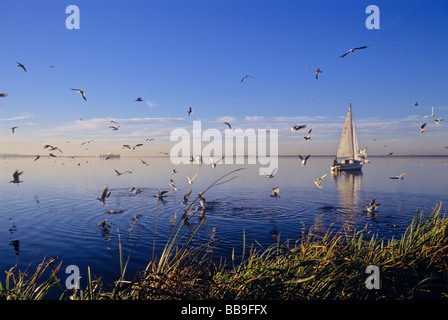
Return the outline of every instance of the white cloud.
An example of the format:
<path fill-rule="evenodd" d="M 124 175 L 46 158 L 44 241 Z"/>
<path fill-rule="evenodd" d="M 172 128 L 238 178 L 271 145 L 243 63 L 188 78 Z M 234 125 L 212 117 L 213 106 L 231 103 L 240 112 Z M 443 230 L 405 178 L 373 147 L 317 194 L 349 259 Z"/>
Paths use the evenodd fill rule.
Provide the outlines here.
<path fill-rule="evenodd" d="M 26 115 L 16 117 L 0 119 L 0 121 L 13 121 L 32 118 L 35 116 L 31 114 L 24 114 Z"/>
<path fill-rule="evenodd" d="M 263 116 L 247 116 L 243 119 L 245 119 L 245 121 L 254 122 L 264 121 L 265 117 Z"/>

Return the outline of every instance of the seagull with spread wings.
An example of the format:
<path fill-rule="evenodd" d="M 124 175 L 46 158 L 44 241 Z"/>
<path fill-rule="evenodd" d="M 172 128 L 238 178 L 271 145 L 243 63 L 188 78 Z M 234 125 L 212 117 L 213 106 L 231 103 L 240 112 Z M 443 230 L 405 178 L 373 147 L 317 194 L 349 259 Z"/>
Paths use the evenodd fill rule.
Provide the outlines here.
<path fill-rule="evenodd" d="M 310 156 L 311 155 L 308 155 L 304 157 L 303 157 L 300 155 L 297 156 L 301 159 L 301 165 L 304 166 L 305 166 L 307 161 Z"/>
<path fill-rule="evenodd" d="M 221 159 L 215 162 L 213 158 L 208 158 L 208 159 L 211 163 L 212 168 L 216 168 L 216 165 L 224 159 L 224 157 L 221 158 Z"/>
<path fill-rule="evenodd" d="M 188 200 L 191 194 L 192 190 L 189 190 L 184 196 L 182 201 L 180 202 L 182 205 L 186 205 L 188 204 Z"/>
<path fill-rule="evenodd" d="M 156 194 L 155 196 L 159 199 L 164 201 L 165 199 L 163 198 L 168 191 L 166 190 L 161 191 L 159 190 Z"/>
<path fill-rule="evenodd" d="M 63 153 L 61 149 L 58 147 L 56 147 L 48 144 L 44 146 L 44 149 L 48 149 L 47 148 L 51 151 L 53 151 L 57 150 L 61 153 Z"/>
<path fill-rule="evenodd" d="M 269 179 L 273 178 L 277 171 L 276 167 L 270 174 L 267 174 L 265 171 L 265 175 L 267 179 Z"/>
<path fill-rule="evenodd" d="M 322 73 L 323 72 L 319 69 L 321 68 L 317 68 L 315 75 L 316 81 L 318 79 L 318 75 Z"/>
<path fill-rule="evenodd" d="M 81 94 L 84 100 L 86 101 L 86 99 L 85 92 L 83 90 L 79 89 L 71 89 L 72 91 L 76 91 Z"/>
<path fill-rule="evenodd" d="M 420 134 L 422 134 L 427 130 L 425 128 L 427 124 L 427 122 L 423 123 L 420 127 Z"/>
<path fill-rule="evenodd" d="M 170 179 L 170 183 L 169 184 L 173 189 L 173 191 L 177 191 L 177 189 L 175 181 L 172 179 Z"/>
<path fill-rule="evenodd" d="M 197 174 L 192 178 L 191 179 L 188 175 L 188 173 L 186 174 L 188 181 L 189 184 L 193 184 L 193 181 L 196 179 L 197 175 Z"/>
<path fill-rule="evenodd" d="M 366 208 L 367 212 L 371 213 L 375 213 L 374 212 L 380 205 L 379 203 L 375 203 L 375 198 L 373 198 L 370 202 L 368 206 L 366 206 Z"/>
<path fill-rule="evenodd" d="M 361 46 L 363 47 L 353 48 L 351 49 L 346 52 L 342 55 L 341 54 L 340 58 L 343 58 L 350 53 L 354 52 L 356 50 L 364 49 L 368 47 L 369 46 Z"/>
<path fill-rule="evenodd" d="M 404 179 L 404 175 L 407 173 L 405 172 L 397 176 L 389 177 L 389 179 L 395 179 L 402 180 Z"/>
<path fill-rule="evenodd" d="M 323 179 L 328 175 L 326 174 L 324 174 L 324 175 L 320 177 L 315 180 L 314 179 L 314 183 L 315 183 L 317 187 L 321 189 L 322 187 L 321 183 Z"/>
<path fill-rule="evenodd" d="M 280 190 L 277 184 L 272 190 L 272 195 L 271 193 L 270 197 L 275 197 L 275 198 L 279 197 L 279 194 Z"/>
<path fill-rule="evenodd" d="M 111 124 L 112 123 L 119 124 L 117 122 L 113 120 L 108 116 L 106 114 L 106 116 Z"/>
<path fill-rule="evenodd" d="M 310 133 L 312 132 L 312 128 L 308 131 L 308 135 L 303 137 L 305 138 L 304 139 L 308 142 L 311 140 Z"/>
<path fill-rule="evenodd" d="M 111 192 L 108 190 L 108 186 L 105 186 L 102 192 L 102 194 L 100 198 L 97 198 L 97 199 L 103 206 L 106 205 L 106 199 L 110 196 Z"/>
<path fill-rule="evenodd" d="M 254 77 L 250 75 L 246 75 L 241 79 L 240 84 L 243 84 L 243 81 L 248 78 L 251 77 L 249 78 L 254 78 Z"/>
<path fill-rule="evenodd" d="M 306 127 L 306 125 L 296 125 L 296 123 L 294 123 L 291 127 L 290 129 L 292 133 L 293 132 L 297 131 Z"/>
<path fill-rule="evenodd" d="M 17 67 L 21 67 L 27 74 L 27 70 L 23 64 L 19 62 L 17 62 Z"/>
<path fill-rule="evenodd" d="M 126 145 L 123 145 L 122 149 L 127 148 L 133 151 L 135 150 L 135 148 L 142 146 L 144 145 L 142 144 L 138 144 L 133 147 L 129 145 L 125 144 Z"/>
<path fill-rule="evenodd" d="M 20 180 L 20 175 L 24 174 L 23 173 L 23 171 L 20 171 L 20 173 L 17 169 L 13 174 L 13 180 L 8 183 L 17 183 L 17 184 L 22 182 L 24 182 Z"/>
<path fill-rule="evenodd" d="M 149 164 L 147 162 L 140 158 L 140 160 L 142 163 L 143 164 L 147 166 L 149 166 Z"/>
<path fill-rule="evenodd" d="M 432 117 L 436 116 L 434 114 L 434 107 L 432 107 L 432 113 L 430 115 L 426 115 L 422 118 Z"/>

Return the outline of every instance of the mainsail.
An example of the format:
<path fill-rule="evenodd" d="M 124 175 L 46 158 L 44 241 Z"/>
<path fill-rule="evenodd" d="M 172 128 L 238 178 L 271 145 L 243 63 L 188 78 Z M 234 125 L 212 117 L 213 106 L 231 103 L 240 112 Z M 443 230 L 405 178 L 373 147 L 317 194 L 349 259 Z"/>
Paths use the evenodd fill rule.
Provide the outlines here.
<path fill-rule="evenodd" d="M 345 158 L 350 159 L 359 160 L 359 150 L 354 121 L 352 117 L 351 104 L 350 105 L 346 117 L 345 123 L 343 129 L 337 153 L 337 158 Z"/>

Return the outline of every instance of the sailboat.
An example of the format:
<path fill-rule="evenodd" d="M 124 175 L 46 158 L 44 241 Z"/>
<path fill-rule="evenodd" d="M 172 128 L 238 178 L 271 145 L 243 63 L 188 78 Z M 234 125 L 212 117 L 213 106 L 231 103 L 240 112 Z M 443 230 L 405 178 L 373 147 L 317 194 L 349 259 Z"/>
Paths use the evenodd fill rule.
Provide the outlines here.
<path fill-rule="evenodd" d="M 331 172 L 346 171 L 357 170 L 361 170 L 363 163 L 362 159 L 359 155 L 359 149 L 354 120 L 352 116 L 352 109 L 350 104 L 346 117 L 340 140 L 339 146 L 337 152 L 336 158 L 335 158 L 331 167 Z"/>

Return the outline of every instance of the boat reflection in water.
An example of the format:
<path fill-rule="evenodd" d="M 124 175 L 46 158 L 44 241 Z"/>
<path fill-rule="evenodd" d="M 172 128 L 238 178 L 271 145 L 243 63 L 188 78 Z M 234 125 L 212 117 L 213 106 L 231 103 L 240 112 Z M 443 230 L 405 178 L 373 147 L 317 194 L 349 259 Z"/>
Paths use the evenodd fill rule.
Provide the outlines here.
<path fill-rule="evenodd" d="M 359 213 L 363 211 L 361 204 L 361 183 L 363 174 L 361 170 L 356 170 L 358 171 L 333 172 L 333 177 L 336 184 L 339 196 L 338 213 L 338 221 L 343 224 L 341 228 L 348 231 L 353 230 L 357 222 L 359 215 Z"/>

